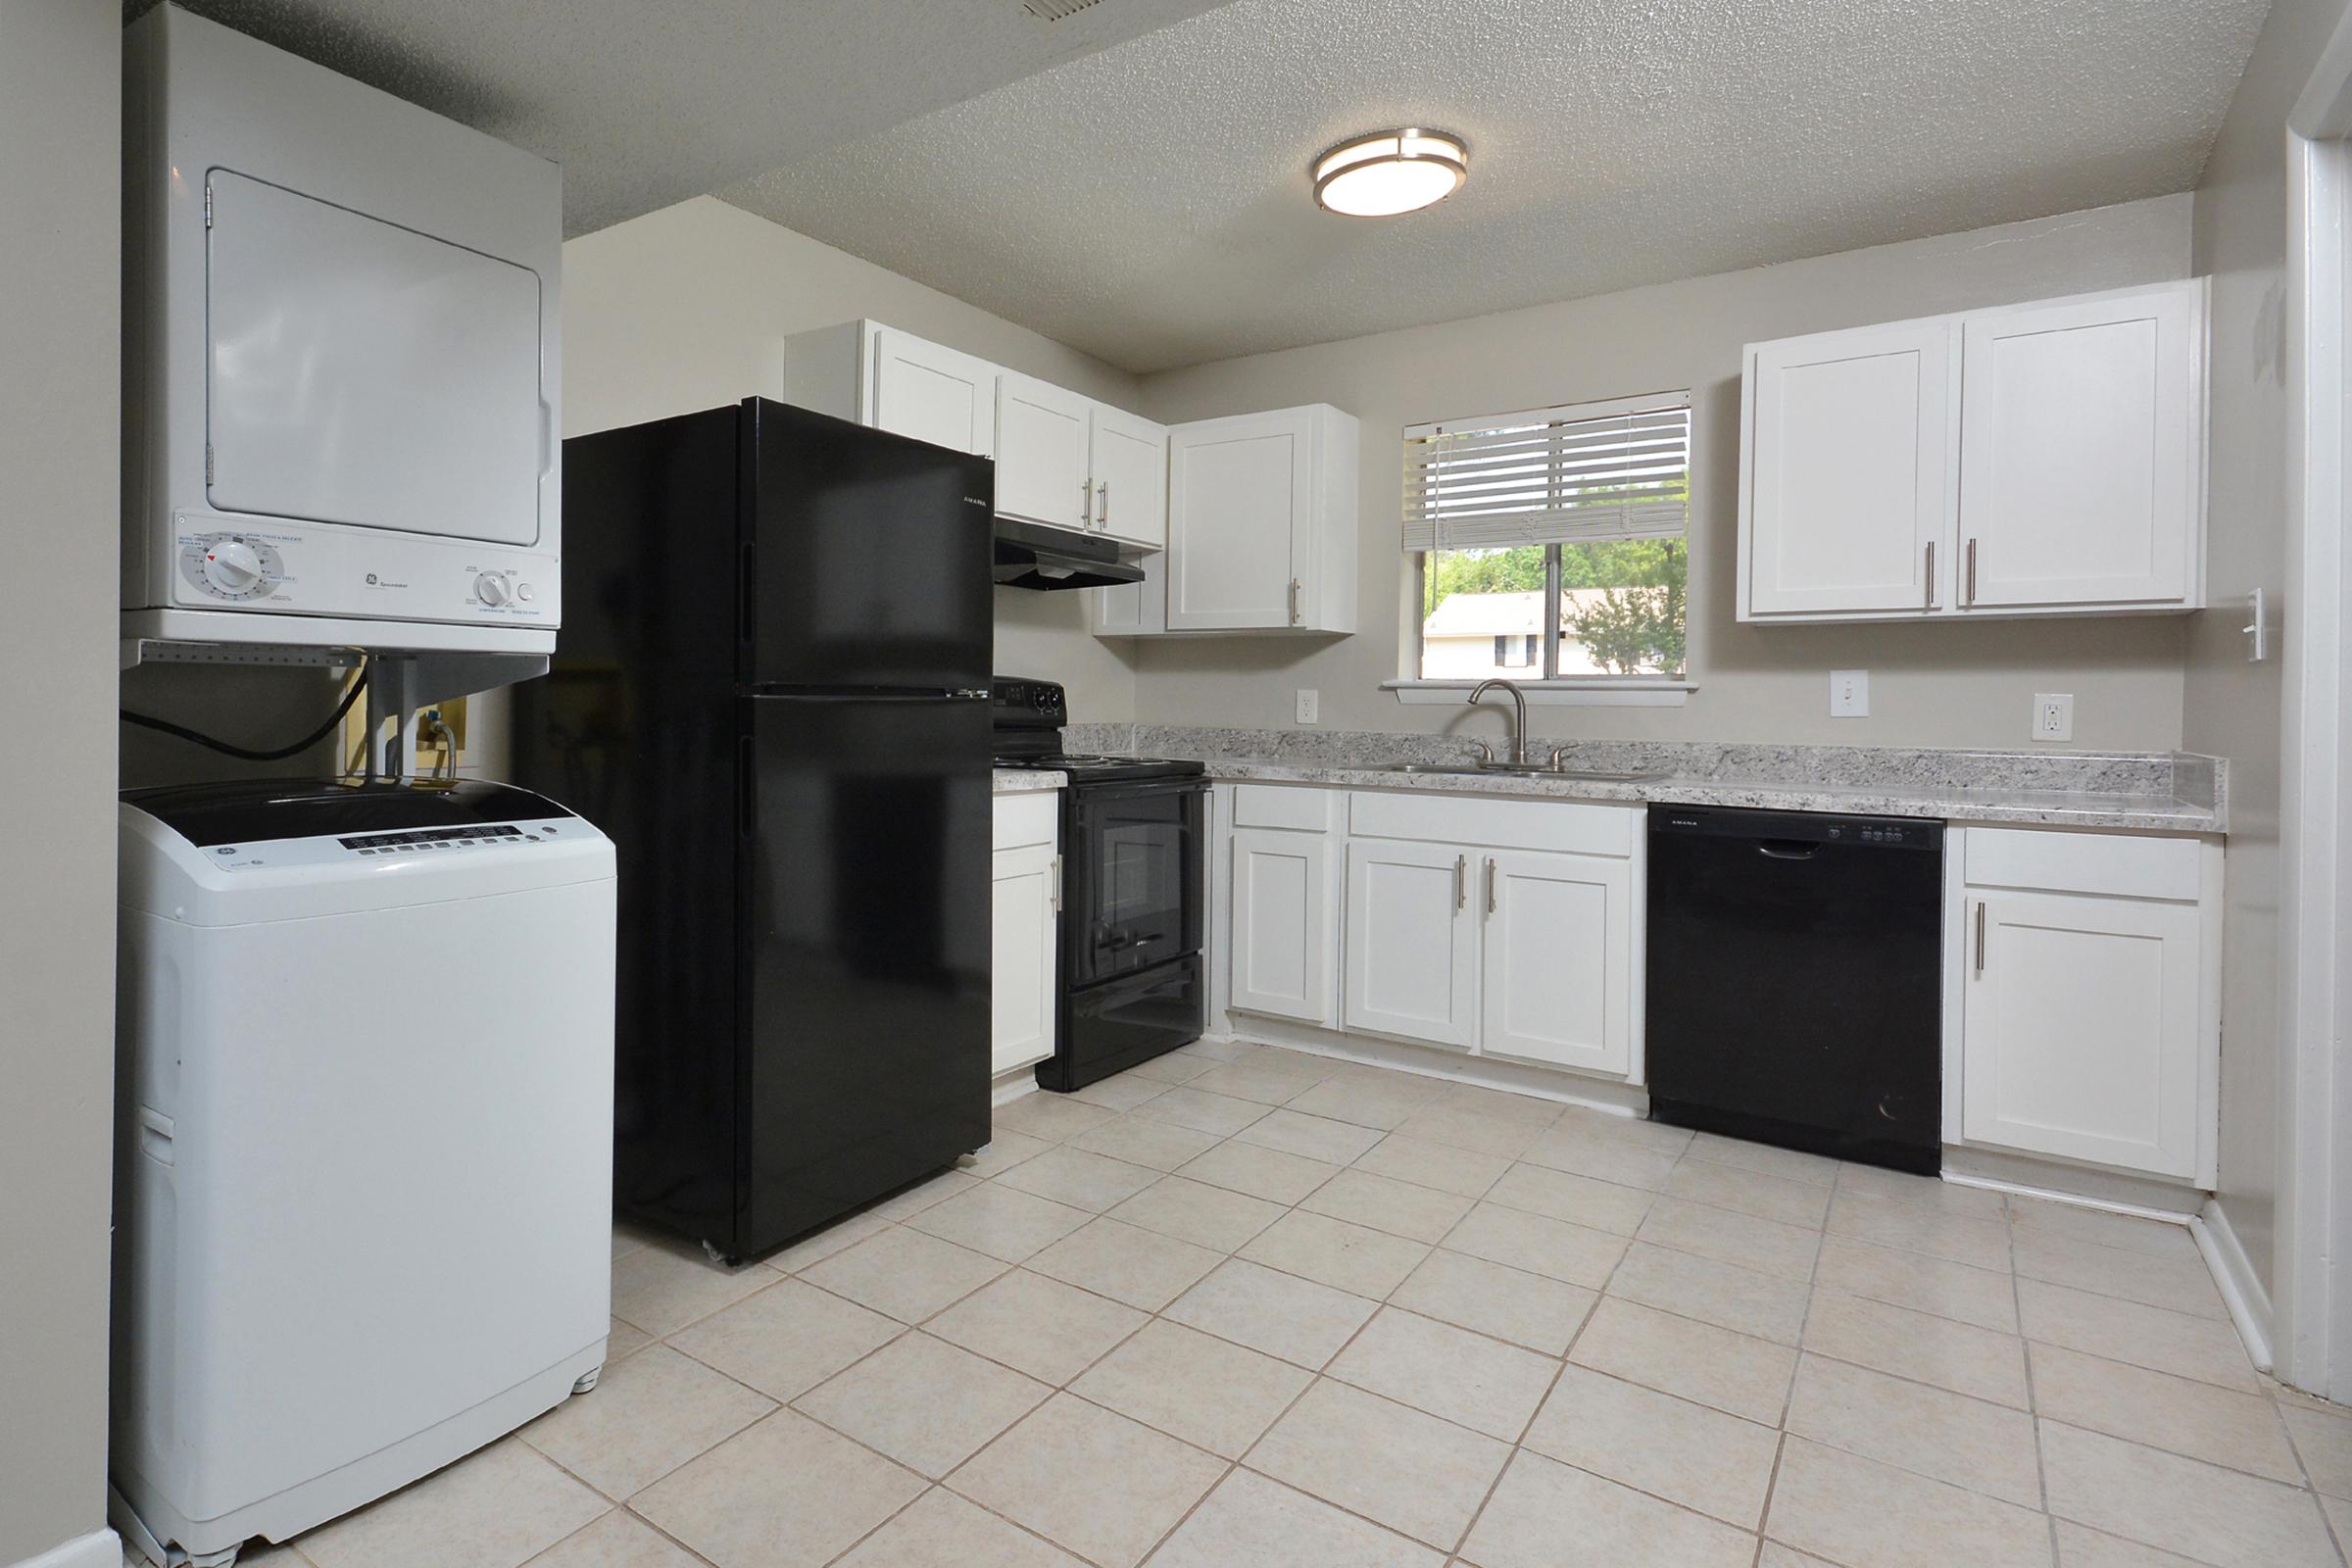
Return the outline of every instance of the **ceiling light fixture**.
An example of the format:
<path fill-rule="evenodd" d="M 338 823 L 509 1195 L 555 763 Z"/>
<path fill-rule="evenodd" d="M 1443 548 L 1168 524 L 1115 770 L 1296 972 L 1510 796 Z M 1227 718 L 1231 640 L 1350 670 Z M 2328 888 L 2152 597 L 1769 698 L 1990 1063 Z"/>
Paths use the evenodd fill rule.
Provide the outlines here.
<path fill-rule="evenodd" d="M 1320 154 L 1311 165 L 1315 200 L 1322 208 L 1350 217 L 1392 217 L 1431 206 L 1458 190 L 1467 178 L 1467 148 L 1460 136 L 1413 126 L 1354 137 Z"/>

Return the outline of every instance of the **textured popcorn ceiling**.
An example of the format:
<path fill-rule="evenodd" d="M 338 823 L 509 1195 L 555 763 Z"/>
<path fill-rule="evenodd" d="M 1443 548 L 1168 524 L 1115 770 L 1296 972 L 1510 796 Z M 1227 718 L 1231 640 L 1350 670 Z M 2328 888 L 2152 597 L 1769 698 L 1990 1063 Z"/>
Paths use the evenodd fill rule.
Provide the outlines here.
<path fill-rule="evenodd" d="M 593 230 L 908 120 L 1207 8 L 1216 0 L 1104 0 L 1059 23 L 1041 23 L 1016 0 L 188 0 L 187 8 L 564 164 L 566 233 Z M 125 21 L 152 8 L 155 0 L 124 0 Z"/>
<path fill-rule="evenodd" d="M 1241 0 L 718 191 L 730 201 L 1134 370 L 1148 370 L 2177 192 L 2194 184 L 2268 6 L 2265 0 Z M 1349 133 L 1422 122 L 1464 133 L 1473 152 L 1469 186 L 1442 206 L 1397 220 L 1350 220 L 1313 209 L 1304 166 L 1314 153 Z"/>

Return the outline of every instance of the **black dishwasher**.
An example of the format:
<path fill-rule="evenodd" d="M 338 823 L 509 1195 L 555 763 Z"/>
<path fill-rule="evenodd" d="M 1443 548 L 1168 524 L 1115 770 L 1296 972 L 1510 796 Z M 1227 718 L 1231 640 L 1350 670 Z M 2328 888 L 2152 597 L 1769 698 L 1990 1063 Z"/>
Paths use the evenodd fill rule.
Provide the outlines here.
<path fill-rule="evenodd" d="M 1941 937 L 1943 823 L 1917 819 L 1653 805 L 1648 811 L 1646 1054 L 1652 1116 L 1669 1123 L 1920 1173 L 1939 1169 Z"/>

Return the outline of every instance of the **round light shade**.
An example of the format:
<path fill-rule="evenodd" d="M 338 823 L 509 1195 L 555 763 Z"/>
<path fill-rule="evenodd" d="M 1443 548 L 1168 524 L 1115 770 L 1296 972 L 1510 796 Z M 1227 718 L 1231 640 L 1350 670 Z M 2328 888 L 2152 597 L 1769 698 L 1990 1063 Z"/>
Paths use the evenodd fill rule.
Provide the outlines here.
<path fill-rule="evenodd" d="M 1394 216 L 1431 206 L 1456 191 L 1467 179 L 1467 150 L 1461 138 L 1447 133 L 1419 128 L 1403 128 L 1353 138 L 1317 156 L 1311 168 L 1316 202 L 1332 212 L 1358 217 Z"/>

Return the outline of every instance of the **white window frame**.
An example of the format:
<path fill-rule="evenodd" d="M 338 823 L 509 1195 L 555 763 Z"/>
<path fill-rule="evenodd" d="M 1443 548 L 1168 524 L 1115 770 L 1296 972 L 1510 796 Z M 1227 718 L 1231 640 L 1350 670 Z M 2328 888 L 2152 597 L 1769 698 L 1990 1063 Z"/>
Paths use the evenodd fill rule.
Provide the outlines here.
<path fill-rule="evenodd" d="M 1536 705 L 1587 706 L 1682 707 L 1698 685 L 1692 679 L 1686 598 L 1686 654 L 1684 670 L 1675 676 L 1629 674 L 1559 676 L 1556 671 L 1560 645 L 1561 544 L 1546 544 L 1544 627 L 1541 660 L 1529 677 L 1506 676 Z M 1430 558 L 1434 550 L 1407 550 L 1413 567 L 1410 577 L 1412 630 L 1400 678 L 1382 683 L 1402 705 L 1458 703 L 1480 683 L 1474 679 L 1433 679 L 1420 676 L 1426 650 L 1423 636 Z M 1521 414 L 1484 416 L 1469 419 L 1420 422 L 1407 427 L 1406 440 L 1438 421 L 1474 428 L 1506 425 L 1514 421 L 1595 419 L 1655 406 L 1678 397 L 1691 410 L 1690 452 L 1698 449 L 1695 402 L 1689 393 L 1664 392 L 1564 405 Z M 1691 533 L 1687 511 L 1681 537 L 1689 560 Z M 1675 537 L 1663 533 L 1637 537 Z"/>

